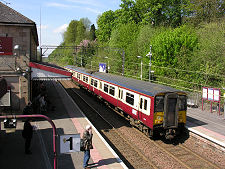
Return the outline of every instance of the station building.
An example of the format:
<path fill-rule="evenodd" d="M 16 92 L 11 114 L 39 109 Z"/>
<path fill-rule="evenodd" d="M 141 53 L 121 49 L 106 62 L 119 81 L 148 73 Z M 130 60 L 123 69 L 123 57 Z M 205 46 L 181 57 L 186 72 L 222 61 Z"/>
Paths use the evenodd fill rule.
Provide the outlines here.
<path fill-rule="evenodd" d="M 4 78 L 7 81 L 8 89 L 10 89 L 11 101 L 11 108 L 14 110 L 23 110 L 24 107 L 28 102 L 31 98 L 31 69 L 29 66 L 30 62 L 41 62 L 41 56 L 37 54 L 37 47 L 39 46 L 37 30 L 35 22 L 28 18 L 6 5 L 0 2 L 0 76 Z"/>

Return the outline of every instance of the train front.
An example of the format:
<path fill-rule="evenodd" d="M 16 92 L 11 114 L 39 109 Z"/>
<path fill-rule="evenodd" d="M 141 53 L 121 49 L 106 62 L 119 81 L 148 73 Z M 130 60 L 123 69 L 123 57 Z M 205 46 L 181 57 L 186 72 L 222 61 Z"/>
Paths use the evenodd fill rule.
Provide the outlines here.
<path fill-rule="evenodd" d="M 181 92 L 179 93 L 175 93 L 171 92 L 173 93 L 162 93 L 158 95 L 155 96 L 154 103 L 154 128 L 153 126 L 154 133 L 160 133 L 161 137 L 163 135 L 167 139 L 172 139 L 177 135 L 184 130 L 184 128 L 186 121 L 187 101 L 187 97 L 185 93 Z"/>

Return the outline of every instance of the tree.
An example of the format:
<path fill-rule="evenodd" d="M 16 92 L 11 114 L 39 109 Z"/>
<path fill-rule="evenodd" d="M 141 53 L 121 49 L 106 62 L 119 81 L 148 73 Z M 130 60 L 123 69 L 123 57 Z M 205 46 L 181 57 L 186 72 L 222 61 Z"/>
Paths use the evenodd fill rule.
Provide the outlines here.
<path fill-rule="evenodd" d="M 79 45 L 81 41 L 85 38 L 86 29 L 83 23 L 84 22 L 79 21 L 77 27 L 77 31 L 76 29 L 77 33 L 76 32 L 77 35 L 75 43 L 77 45 Z"/>
<path fill-rule="evenodd" d="M 64 33 L 64 42 L 67 43 L 75 43 L 77 38 L 77 27 L 79 23 L 80 22 L 76 20 L 72 20 L 69 25 L 67 29 Z"/>
<path fill-rule="evenodd" d="M 93 24 L 91 25 L 90 34 L 90 40 L 93 41 L 96 39 L 96 35 L 95 30 L 96 32 L 95 25 Z"/>
<path fill-rule="evenodd" d="M 105 12 L 100 16 L 99 17 L 97 21 L 98 26 L 97 35 L 98 40 L 102 42 L 106 42 L 109 41 L 111 34 L 112 30 L 114 27 L 115 14 L 114 13 L 112 10 L 110 10 Z"/>

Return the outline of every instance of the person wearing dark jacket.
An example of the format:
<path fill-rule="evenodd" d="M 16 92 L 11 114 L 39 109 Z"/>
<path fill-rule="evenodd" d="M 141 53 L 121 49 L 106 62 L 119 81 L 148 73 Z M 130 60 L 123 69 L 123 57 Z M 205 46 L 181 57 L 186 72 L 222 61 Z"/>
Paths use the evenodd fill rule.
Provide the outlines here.
<path fill-rule="evenodd" d="M 93 135 L 92 132 L 92 128 L 89 124 L 88 126 L 87 124 L 86 129 L 83 134 L 84 146 L 84 154 L 83 167 L 87 169 L 88 164 L 90 157 L 90 149 L 93 149 L 92 143 L 92 139 Z"/>
<path fill-rule="evenodd" d="M 22 135 L 25 140 L 25 154 L 31 154 L 30 148 L 32 136 L 33 136 L 33 128 L 31 124 L 30 125 L 31 119 L 27 119 L 24 124 L 24 129 L 23 127 Z"/>

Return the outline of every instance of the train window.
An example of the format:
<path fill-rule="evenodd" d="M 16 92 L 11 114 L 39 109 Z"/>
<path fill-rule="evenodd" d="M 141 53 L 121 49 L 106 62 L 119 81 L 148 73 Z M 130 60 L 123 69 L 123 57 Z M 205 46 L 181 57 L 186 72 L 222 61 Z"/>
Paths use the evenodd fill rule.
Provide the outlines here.
<path fill-rule="evenodd" d="M 85 83 L 86 76 L 83 76 L 83 80 Z"/>
<path fill-rule="evenodd" d="M 88 82 L 88 77 L 86 77 L 86 82 Z"/>
<path fill-rule="evenodd" d="M 114 96 L 115 92 L 115 87 L 110 86 L 109 93 L 110 94 Z"/>
<path fill-rule="evenodd" d="M 121 99 L 123 99 L 123 90 L 121 90 Z"/>
<path fill-rule="evenodd" d="M 183 95 L 184 96 L 179 96 L 179 111 L 187 110 L 187 97 Z"/>
<path fill-rule="evenodd" d="M 140 109 L 142 109 L 143 101 L 143 99 L 141 97 L 140 104 Z"/>
<path fill-rule="evenodd" d="M 78 74 L 78 79 L 80 79 L 80 74 Z"/>
<path fill-rule="evenodd" d="M 147 100 L 145 98 L 144 103 L 144 110 L 147 110 Z"/>
<path fill-rule="evenodd" d="M 163 112 L 164 110 L 164 96 L 156 96 L 155 99 L 155 112 Z"/>
<path fill-rule="evenodd" d="M 106 84 L 104 84 L 104 91 L 108 93 L 108 85 Z"/>
<path fill-rule="evenodd" d="M 121 90 L 119 88 L 119 92 L 118 96 L 120 99 L 121 94 Z"/>
<path fill-rule="evenodd" d="M 91 85 L 93 86 L 94 81 L 95 80 L 91 79 Z"/>
<path fill-rule="evenodd" d="M 94 82 L 94 86 L 97 87 L 98 83 L 98 81 L 96 79 Z"/>
<path fill-rule="evenodd" d="M 102 82 L 100 82 L 100 89 L 102 89 Z"/>
<path fill-rule="evenodd" d="M 134 95 L 127 92 L 126 95 L 126 102 L 130 104 L 130 105 L 134 105 Z"/>

